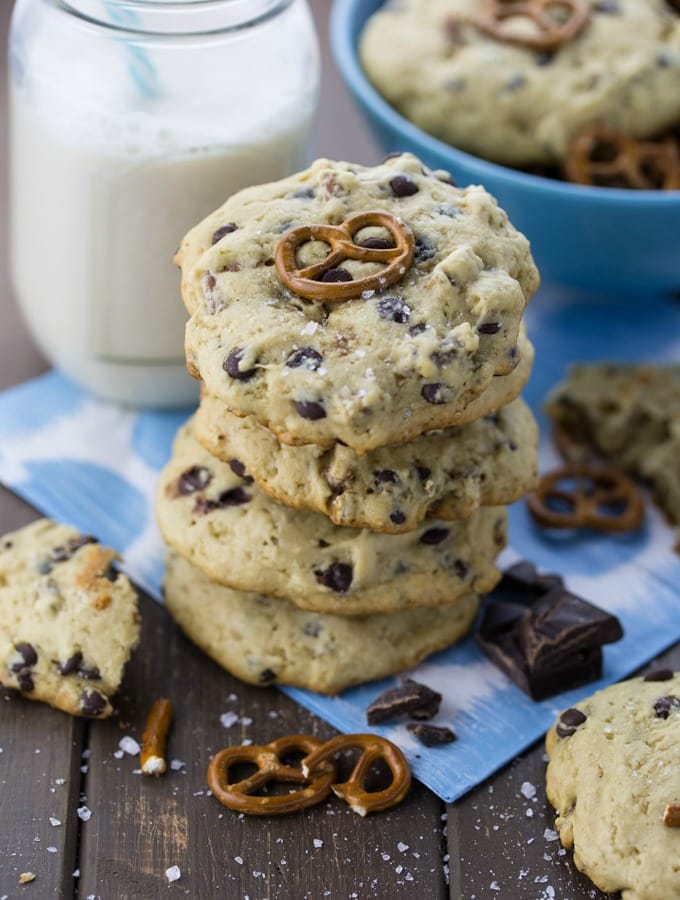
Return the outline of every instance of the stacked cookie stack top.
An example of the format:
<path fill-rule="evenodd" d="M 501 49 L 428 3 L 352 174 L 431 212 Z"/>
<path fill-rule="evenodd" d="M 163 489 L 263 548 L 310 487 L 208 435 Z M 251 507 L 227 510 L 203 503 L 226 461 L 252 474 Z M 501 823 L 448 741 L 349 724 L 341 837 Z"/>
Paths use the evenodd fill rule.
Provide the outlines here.
<path fill-rule="evenodd" d="M 496 557 L 506 540 L 506 505 L 535 484 L 537 431 L 530 412 L 518 395 L 530 374 L 533 351 L 522 329 L 522 313 L 539 280 L 527 243 L 490 196 L 479 187 L 456 189 L 446 173 L 429 171 L 411 154 L 400 154 L 373 168 L 318 159 L 309 170 L 281 181 L 239 192 L 186 236 L 178 253 L 184 301 L 190 313 L 186 338 L 188 369 L 204 382 L 200 409 L 180 431 L 159 487 L 158 518 L 169 552 L 165 586 L 167 606 L 190 636 L 221 664 L 246 681 L 263 684 L 277 681 L 329 692 L 404 669 L 464 635 L 475 617 L 479 595 L 497 583 Z"/>

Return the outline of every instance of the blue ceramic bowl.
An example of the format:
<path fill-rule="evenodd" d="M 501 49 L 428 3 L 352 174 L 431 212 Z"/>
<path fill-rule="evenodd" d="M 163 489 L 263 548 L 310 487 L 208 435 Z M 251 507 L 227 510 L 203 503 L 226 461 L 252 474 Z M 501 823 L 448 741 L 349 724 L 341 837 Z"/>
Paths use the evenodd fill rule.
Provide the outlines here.
<path fill-rule="evenodd" d="M 544 281 L 608 291 L 676 291 L 680 289 L 680 191 L 656 192 L 579 186 L 519 172 L 475 157 L 433 138 L 403 117 L 381 97 L 366 78 L 357 56 L 358 38 L 368 17 L 382 5 L 383 0 L 335 0 L 330 21 L 331 44 L 338 67 L 386 152 L 397 150 L 414 152 L 431 167 L 449 170 L 460 184 L 482 183 L 507 211 L 514 225 L 530 238 L 535 258 Z"/>

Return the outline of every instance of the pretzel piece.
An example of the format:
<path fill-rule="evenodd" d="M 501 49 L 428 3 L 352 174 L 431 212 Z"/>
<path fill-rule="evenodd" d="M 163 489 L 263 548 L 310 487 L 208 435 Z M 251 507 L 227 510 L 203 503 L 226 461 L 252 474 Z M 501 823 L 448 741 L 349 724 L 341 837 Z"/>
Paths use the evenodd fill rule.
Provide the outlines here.
<path fill-rule="evenodd" d="M 680 802 L 668 802 L 665 808 L 663 818 L 663 824 L 668 827 L 680 827 Z"/>
<path fill-rule="evenodd" d="M 585 463 L 567 465 L 543 476 L 534 492 L 527 495 L 527 504 L 530 514 L 539 524 L 554 528 L 565 529 L 589 528 L 606 533 L 620 533 L 633 531 L 640 525 L 645 511 L 641 492 L 632 480 L 619 471 Z M 563 486 L 566 481 L 574 482 L 573 487 Z"/>
<path fill-rule="evenodd" d="M 326 764 L 338 753 L 348 749 L 360 747 L 363 751 L 346 782 L 331 785 L 333 792 L 347 802 L 352 810 L 363 816 L 371 812 L 386 810 L 402 801 L 408 791 L 411 783 L 411 773 L 407 762 L 401 750 L 388 740 L 373 734 L 348 734 L 335 737 L 308 755 L 302 762 L 302 771 L 307 774 L 312 774 L 322 764 Z M 365 788 L 365 780 L 371 766 L 378 760 L 384 760 L 392 773 L 392 783 L 382 791 L 368 792 Z"/>
<path fill-rule="evenodd" d="M 165 750 L 167 738 L 173 715 L 173 705 L 171 700 L 164 698 L 160 698 L 153 703 L 146 722 L 142 740 L 142 749 L 140 755 L 141 770 L 143 774 L 157 776 L 165 773 L 167 766 L 165 758 Z"/>
<path fill-rule="evenodd" d="M 401 220 L 385 211 L 373 210 L 359 213 L 347 219 L 338 226 L 318 224 L 300 226 L 285 233 L 277 245 L 275 263 L 279 276 L 288 288 L 303 298 L 323 302 L 359 298 L 363 292 L 380 290 L 402 279 L 412 264 L 415 252 L 415 241 L 412 230 Z M 322 281 L 323 277 L 347 259 L 387 264 L 385 268 L 374 274 L 355 279 L 339 281 Z M 331 250 L 321 262 L 299 269 L 297 261 L 297 252 L 300 246 L 312 240 L 320 240 L 330 245 Z M 357 245 L 354 240 L 354 234 L 368 226 L 385 228 L 394 240 L 394 247 L 376 247 Z"/>
<path fill-rule="evenodd" d="M 300 768 L 282 763 L 281 757 L 293 753 L 304 753 L 308 756 L 323 745 L 315 737 L 306 735 L 293 735 L 280 738 L 266 745 L 237 746 L 224 749 L 211 758 L 208 770 L 208 784 L 214 795 L 222 804 L 237 811 L 253 815 L 279 815 L 297 811 L 319 803 L 330 794 L 332 781 L 336 778 L 336 769 L 332 761 L 325 761 L 308 774 Z M 280 782 L 304 785 L 302 789 L 283 795 L 253 795 L 258 790 L 271 782 Z M 238 763 L 250 763 L 257 766 L 257 772 L 238 782 L 229 782 L 229 770 Z"/>
<path fill-rule="evenodd" d="M 572 140 L 566 165 L 567 179 L 578 184 L 628 188 L 646 190 L 680 190 L 680 144 L 670 134 L 656 140 L 636 140 L 602 124 L 596 123 L 583 130 Z"/>
<path fill-rule="evenodd" d="M 474 22 L 481 31 L 500 41 L 525 47 L 534 50 L 553 51 L 572 39 L 585 27 L 590 17 L 590 8 L 586 0 L 478 0 L 474 16 Z M 535 27 L 532 31 L 515 29 L 507 26 L 508 21 L 520 17 L 531 22 Z M 565 14 L 559 17 L 552 14 L 561 10 Z"/>

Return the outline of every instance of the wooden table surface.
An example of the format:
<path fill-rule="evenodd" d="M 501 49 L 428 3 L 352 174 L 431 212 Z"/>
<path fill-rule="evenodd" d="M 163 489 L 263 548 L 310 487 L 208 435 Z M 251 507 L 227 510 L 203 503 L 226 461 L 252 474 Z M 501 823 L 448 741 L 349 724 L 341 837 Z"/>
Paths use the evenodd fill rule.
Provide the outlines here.
<path fill-rule="evenodd" d="M 212 897 L 293 900 L 332 898 L 454 898 L 464 900 L 574 900 L 603 897 L 575 868 L 551 833 L 554 818 L 543 793 L 544 755 L 539 744 L 453 806 L 448 806 L 417 782 L 402 805 L 389 812 L 362 819 L 334 799 L 304 813 L 279 819 L 244 818 L 226 809 L 207 793 L 205 774 L 210 755 L 227 744 L 247 739 L 260 744 L 289 733 L 311 733 L 326 739 L 334 730 L 274 689 L 254 689 L 235 680 L 198 652 L 154 601 L 142 597 L 143 639 L 129 666 L 119 700 L 119 715 L 107 721 L 87 722 L 25 700 L 0 701 L 0 898 L 91 898 L 133 900 L 180 895 L 207 900 Z M 325 36 L 330 0 L 311 0 L 324 46 L 324 77 L 317 153 L 369 163 L 382 155 L 364 127 L 330 62 Z M 6 183 L 0 184 L 0 390 L 46 370 L 46 365 L 20 321 L 8 283 L 5 239 L 7 220 Z M 159 780 L 141 778 L 135 757 L 115 755 L 125 734 L 139 739 L 150 702 L 162 695 L 174 699 L 176 715 L 168 756 L 182 764 Z M 38 513 L 0 486 L 0 534 L 31 521 Z M 5 91 L 0 92 L 0 171 L 5 172 Z M 12 3 L 0 2 L 0 36 L 4 45 Z M 221 713 L 235 711 L 240 721 L 227 730 L 219 723 Z M 182 875 L 169 884 L 165 871 L 176 864 Z M 23 871 L 37 874 L 31 885 L 18 884 Z M 664 658 L 679 666 L 680 647 Z"/>

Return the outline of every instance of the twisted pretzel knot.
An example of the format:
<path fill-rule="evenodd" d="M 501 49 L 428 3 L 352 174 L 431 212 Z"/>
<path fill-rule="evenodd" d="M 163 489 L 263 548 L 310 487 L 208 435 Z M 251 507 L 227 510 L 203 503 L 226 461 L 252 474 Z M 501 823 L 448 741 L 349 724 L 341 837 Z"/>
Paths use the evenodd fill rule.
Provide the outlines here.
<path fill-rule="evenodd" d="M 338 226 L 320 224 L 299 226 L 286 233 L 278 243 L 275 256 L 275 262 L 278 273 L 284 283 L 294 292 L 304 298 L 323 302 L 357 298 L 365 291 L 382 289 L 401 280 L 413 262 L 415 250 L 415 241 L 411 229 L 399 219 L 387 212 L 374 210 L 353 215 Z M 362 278 L 342 281 L 321 281 L 324 275 L 347 259 L 387 263 L 386 267 L 377 273 Z M 354 241 L 354 236 L 359 230 L 369 226 L 378 226 L 387 229 L 394 241 L 395 246 L 391 248 L 379 248 L 357 245 Z M 303 244 L 313 240 L 320 240 L 330 245 L 331 251 L 321 262 L 299 269 L 297 262 L 297 250 Z"/>
<path fill-rule="evenodd" d="M 263 746 L 239 746 L 223 749 L 211 759 L 208 770 L 208 784 L 215 797 L 227 807 L 252 815 L 278 815 L 297 811 L 316 804 L 330 795 L 332 781 L 336 778 L 336 766 L 330 761 L 324 761 L 323 765 L 317 765 L 309 775 L 303 773 L 302 769 L 283 764 L 280 759 L 287 754 L 303 752 L 307 755 L 323 745 L 313 736 L 295 735 L 281 738 Z M 301 790 L 279 796 L 253 796 L 254 792 L 271 782 L 281 782 L 304 785 Z M 229 771 L 236 763 L 254 763 L 259 770 L 249 777 L 234 783 L 229 783 Z"/>
<path fill-rule="evenodd" d="M 537 50 L 552 51 L 576 36 L 588 22 L 590 15 L 590 6 L 583 0 L 479 0 L 474 19 L 475 23 L 480 30 L 499 40 Z M 537 26 L 535 33 L 520 33 L 504 26 L 504 21 L 518 17 L 529 19 Z M 562 22 L 551 14 L 551 9 L 555 11 L 561 9 L 567 14 Z"/>
<path fill-rule="evenodd" d="M 625 475 L 617 471 L 583 463 L 567 465 L 542 477 L 537 489 L 527 496 L 527 506 L 533 518 L 540 524 L 555 528 L 590 528 L 607 533 L 617 533 L 633 531 L 641 524 L 644 510 L 642 496 L 636 485 Z M 575 484 L 571 489 L 560 487 L 560 483 L 573 479 Z M 555 509 L 556 505 L 563 505 L 565 509 Z"/>
<path fill-rule="evenodd" d="M 339 752 L 357 747 L 363 750 L 347 782 L 332 785 L 333 792 L 346 801 L 353 810 L 363 816 L 371 812 L 385 810 L 400 802 L 404 798 L 410 787 L 411 777 L 409 766 L 401 750 L 395 745 L 383 738 L 373 734 L 338 735 L 313 752 L 302 761 L 302 770 L 310 776 L 321 763 L 326 764 Z M 365 788 L 365 780 L 372 764 L 382 759 L 389 768 L 392 775 L 392 783 L 382 791 L 368 792 Z"/>
<path fill-rule="evenodd" d="M 636 189 L 654 189 L 673 190 L 680 189 L 680 146 L 670 135 L 655 141 L 638 141 L 603 125 L 595 124 L 581 132 L 572 142 L 566 166 L 567 176 L 571 182 L 589 185 L 612 186 L 621 185 Z"/>

